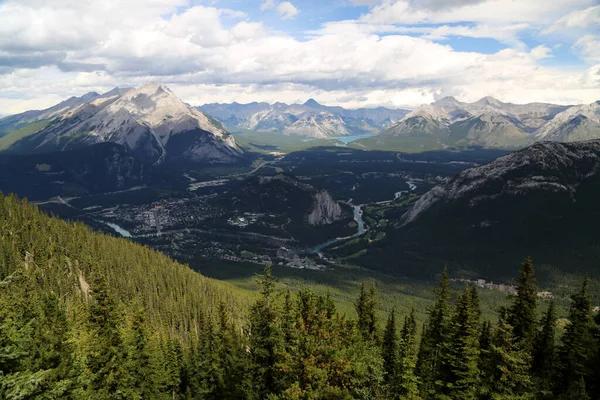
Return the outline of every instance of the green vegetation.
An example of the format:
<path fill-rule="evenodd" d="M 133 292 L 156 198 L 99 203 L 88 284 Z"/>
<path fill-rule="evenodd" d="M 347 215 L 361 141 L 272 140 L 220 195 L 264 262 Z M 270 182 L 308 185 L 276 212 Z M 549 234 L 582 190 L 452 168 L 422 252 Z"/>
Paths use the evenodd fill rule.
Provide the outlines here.
<path fill-rule="evenodd" d="M 290 153 L 296 151 L 304 150 L 315 147 L 343 145 L 343 142 L 333 139 L 315 139 L 303 137 L 285 135 L 280 132 L 261 132 L 246 130 L 235 132 L 234 136 L 237 144 L 247 150 L 254 152 L 267 154 L 274 153 Z"/>
<path fill-rule="evenodd" d="M 24 126 L 10 132 L 0 138 L 0 151 L 8 149 L 11 146 L 18 141 L 34 134 L 46 127 L 46 126 L 52 121 L 48 119 L 35 122 Z"/>
<path fill-rule="evenodd" d="M 552 308 L 539 320 L 536 279 L 531 261 L 524 261 L 517 291 L 509 306 L 501 308 L 499 322 L 488 323 L 491 314 L 481 309 L 477 288 L 467 285 L 457 295 L 444 272 L 435 300 L 428 310 L 420 344 L 417 336 L 419 322 L 414 311 L 406 312 L 398 335 L 395 311 L 384 319 L 378 309 L 381 299 L 375 286 L 361 284 L 352 303 L 353 315 L 341 315 L 331 295 L 304 287 L 295 294 L 280 289 L 268 266 L 258 284 L 260 295 L 256 299 L 228 285 L 204 277 L 158 253 L 124 240 L 98 234 L 79 224 L 72 225 L 47 216 L 13 196 L 0 198 L 0 397 L 4 399 L 332 399 L 449 398 L 474 399 L 592 398 L 599 391 L 597 366 L 600 361 L 599 318 L 594 319 L 587 279 L 572 299 L 566 331 L 556 347 L 552 339 L 557 336 L 556 318 Z"/>
<path fill-rule="evenodd" d="M 419 135 L 417 136 L 385 136 L 380 135 L 372 137 L 358 140 L 350 144 L 349 147 L 361 150 L 399 151 L 409 153 L 415 153 L 436 150 L 441 150 L 447 148 L 442 139 L 432 136 Z"/>

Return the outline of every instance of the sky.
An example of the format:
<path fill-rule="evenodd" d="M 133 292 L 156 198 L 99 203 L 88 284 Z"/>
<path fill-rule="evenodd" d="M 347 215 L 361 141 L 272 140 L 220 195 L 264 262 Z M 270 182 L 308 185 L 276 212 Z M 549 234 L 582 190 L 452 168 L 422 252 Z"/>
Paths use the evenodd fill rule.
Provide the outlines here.
<path fill-rule="evenodd" d="M 262 101 L 296 103 L 312 98 L 323 104 L 352 108 L 384 106 L 394 108 L 411 108 L 449 95 L 468 102 L 488 95 L 512 103 L 547 102 L 562 104 L 590 103 L 600 99 L 600 0 L 172 0 L 0 0 L 0 115 L 49 107 L 73 95 L 78 96 L 91 91 L 104 92 L 116 87 L 136 87 L 155 80 L 166 84 L 182 99 L 191 104 Z"/>

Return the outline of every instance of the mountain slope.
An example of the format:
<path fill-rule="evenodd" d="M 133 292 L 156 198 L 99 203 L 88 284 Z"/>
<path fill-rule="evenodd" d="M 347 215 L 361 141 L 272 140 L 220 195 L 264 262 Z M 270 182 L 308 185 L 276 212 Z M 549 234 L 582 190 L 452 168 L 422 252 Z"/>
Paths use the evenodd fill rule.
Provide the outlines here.
<path fill-rule="evenodd" d="M 62 152 L 17 156 L 10 155 L 0 156 L 0 188 L 7 193 L 16 193 L 31 200 L 46 200 L 56 196 L 72 197 L 126 190 L 136 186 L 171 182 L 174 177 L 168 177 L 167 173 L 163 174 L 154 167 L 144 163 L 131 156 L 124 147 L 113 143 L 103 143 L 80 149 Z"/>
<path fill-rule="evenodd" d="M 17 141 L 8 148 L 10 152 L 25 154 L 69 150 L 88 146 L 98 143 L 109 142 L 122 145 L 142 161 L 159 164 L 166 161 L 177 162 L 191 161 L 196 162 L 233 162 L 241 155 L 233 138 L 214 120 L 178 99 L 166 86 L 156 83 L 150 83 L 140 88 L 124 91 L 116 89 L 92 100 L 75 105 L 59 115 L 51 114 L 52 122 L 34 134 Z"/>
<path fill-rule="evenodd" d="M 273 131 L 282 132 L 287 135 L 320 138 L 325 138 L 363 134 L 375 134 L 384 127 L 402 118 L 409 111 L 387 109 L 382 107 L 370 109 L 347 110 L 341 107 L 332 107 L 321 105 L 313 99 L 310 99 L 303 104 L 292 104 L 276 103 L 272 105 L 265 103 L 257 103 L 241 104 L 237 103 L 225 104 L 216 103 L 203 105 L 198 108 L 219 120 L 230 129 L 247 129 L 261 131 Z"/>
<path fill-rule="evenodd" d="M 595 263 L 599 256 L 597 227 L 600 222 L 597 201 L 600 195 L 600 140 L 576 143 L 539 143 L 498 159 L 487 165 L 466 170 L 448 182 L 434 188 L 417 201 L 390 233 L 386 242 L 370 251 L 364 261 L 371 266 L 382 265 L 383 261 L 395 257 L 401 259 L 399 272 L 425 276 L 433 271 L 446 261 L 454 272 L 471 276 L 506 277 L 506 268 L 529 254 L 545 269 L 543 277 L 547 280 L 551 274 L 586 272 L 597 277 L 600 273 Z"/>
<path fill-rule="evenodd" d="M 536 131 L 535 135 L 537 140 L 546 140 L 562 142 L 569 142 L 596 139 L 600 137 L 600 101 L 587 105 L 583 105 L 571 107 L 564 111 L 556 115 L 553 119 Z"/>
<path fill-rule="evenodd" d="M 10 116 L 0 119 L 0 137 L 29 124 L 40 121 L 49 119 L 58 116 L 75 107 L 94 100 L 101 96 L 95 92 L 90 92 L 80 97 L 72 97 L 54 106 L 44 110 L 33 110 Z"/>

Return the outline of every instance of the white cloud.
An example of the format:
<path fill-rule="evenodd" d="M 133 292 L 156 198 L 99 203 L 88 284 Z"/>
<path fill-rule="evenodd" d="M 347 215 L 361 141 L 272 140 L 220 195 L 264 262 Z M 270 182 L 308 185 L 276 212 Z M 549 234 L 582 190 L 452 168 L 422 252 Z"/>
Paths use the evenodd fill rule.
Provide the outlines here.
<path fill-rule="evenodd" d="M 276 1 L 274 0 L 265 0 L 262 4 L 261 2 L 260 10 L 262 11 L 270 9 L 274 9 L 276 6 Z"/>
<path fill-rule="evenodd" d="M 574 48 L 580 52 L 587 60 L 594 62 L 600 62 L 600 35 L 586 34 L 588 35 L 583 36 L 576 41 Z"/>
<path fill-rule="evenodd" d="M 530 53 L 533 58 L 537 60 L 541 59 L 552 58 L 552 50 L 546 46 L 544 45 L 540 45 L 532 49 Z"/>
<path fill-rule="evenodd" d="M 474 26 L 458 25 L 444 25 L 431 29 L 424 37 L 429 39 L 436 40 L 444 39 L 452 36 L 456 36 L 476 38 L 492 38 L 505 43 L 515 44 L 522 47 L 522 45 L 518 37 L 519 32 L 530 27 L 525 23 L 505 25 L 495 25 L 479 24 Z"/>
<path fill-rule="evenodd" d="M 473 22 L 488 23 L 500 23 L 540 22 L 549 23 L 554 21 L 573 9 L 588 6 L 595 0 L 555 0 L 541 4 L 537 1 L 494 0 L 472 1 L 453 1 L 449 3 L 441 0 L 416 1 L 402 0 L 385 0 L 382 4 L 374 8 L 367 14 L 362 17 L 364 21 L 372 23 L 401 23 L 408 24 L 431 23 Z M 452 4 L 449 6 L 438 6 L 442 4 Z M 432 7 L 435 3 L 438 7 Z"/>
<path fill-rule="evenodd" d="M 291 3 L 286 1 L 281 3 L 277 6 L 276 10 L 279 14 L 282 20 L 288 20 L 294 18 L 299 12 L 297 8 Z"/>
<path fill-rule="evenodd" d="M 486 1 L 476 4 L 453 3 L 454 10 L 469 11 L 472 18 L 482 11 L 472 11 L 478 6 L 491 11 L 501 3 L 525 14 L 519 22 L 502 23 L 503 15 L 491 22 L 482 17 L 455 26 L 456 18 L 447 10 L 424 12 L 433 3 L 410 5 L 409 12 L 400 18 L 420 21 L 417 25 L 401 26 L 397 24 L 398 14 L 392 13 L 379 21 L 382 9 L 400 3 L 386 0 L 361 20 L 328 23 L 301 39 L 279 32 L 274 34 L 260 22 L 252 21 L 244 13 L 199 5 L 181 9 L 188 2 L 183 0 L 80 1 L 54 0 L 51 8 L 42 0 L 3 0 L 0 7 L 0 115 L 52 105 L 60 99 L 90 91 L 108 90 L 115 86 L 139 86 L 150 80 L 164 81 L 187 101 L 197 104 L 214 101 L 303 101 L 312 96 L 326 103 L 348 106 L 413 106 L 431 101 L 440 94 L 452 94 L 469 101 L 490 94 L 508 102 L 547 101 L 566 103 L 589 102 L 597 100 L 600 89 L 599 65 L 573 70 L 540 66 L 538 60 L 552 56 L 547 44 L 530 49 L 519 43 L 519 33 L 539 23 L 521 2 Z M 473 51 L 457 51 L 440 40 L 451 36 L 492 37 L 507 44 L 507 48 L 494 54 L 483 54 Z M 590 35 L 578 41 L 577 48 L 592 64 L 598 61 L 598 36 Z M 539 18 L 547 19 L 565 5 L 564 0 L 557 0 L 562 6 L 548 5 L 553 11 L 541 10 Z M 437 26 L 424 25 L 421 14 L 447 25 Z M 286 3 L 272 2 L 275 11 Z M 293 17 L 293 11 L 285 11 L 281 17 Z"/>
<path fill-rule="evenodd" d="M 544 33 L 550 33 L 560 31 L 565 29 L 584 28 L 600 25 L 600 5 L 599 5 L 580 10 L 576 10 L 561 18 L 555 23 L 545 30 Z"/>

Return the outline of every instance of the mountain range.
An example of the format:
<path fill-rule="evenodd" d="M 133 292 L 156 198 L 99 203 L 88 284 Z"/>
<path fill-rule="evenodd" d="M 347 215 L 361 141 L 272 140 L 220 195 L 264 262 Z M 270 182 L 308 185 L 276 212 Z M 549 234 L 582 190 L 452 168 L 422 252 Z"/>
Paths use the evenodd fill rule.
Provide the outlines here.
<path fill-rule="evenodd" d="M 333 107 L 322 105 L 313 99 L 310 99 L 303 104 L 291 104 L 279 103 L 271 104 L 263 102 L 259 103 L 240 104 L 235 102 L 230 104 L 213 103 L 197 107 L 202 111 L 222 122 L 227 129 L 245 129 L 257 131 L 264 131 L 281 132 L 286 135 L 319 138 L 326 138 L 380 133 L 378 132 L 403 118 L 410 111 L 403 109 L 390 109 L 381 107 L 370 109 L 365 108 L 353 110 L 348 110 L 341 107 Z"/>
<path fill-rule="evenodd" d="M 424 276 L 447 262 L 454 274 L 478 277 L 484 276 L 502 279 L 509 275 L 510 267 L 527 256 L 532 256 L 539 266 L 543 279 L 558 278 L 567 273 L 588 273 L 598 276 L 597 260 L 600 255 L 597 244 L 597 228 L 600 223 L 597 201 L 600 196 L 600 140 L 573 143 L 541 142 L 499 158 L 491 163 L 466 170 L 427 192 L 397 221 L 384 242 L 370 249 L 364 261 L 375 268 L 381 265 L 397 266 L 388 260 L 402 259 L 401 273 Z"/>
<path fill-rule="evenodd" d="M 600 101 L 587 105 L 566 106 L 543 103 L 515 104 L 502 102 L 491 97 L 485 97 L 473 103 L 461 102 L 452 97 L 446 97 L 427 105 L 419 106 L 399 121 L 381 132 L 378 136 L 357 141 L 359 147 L 379 149 L 423 150 L 477 146 L 487 148 L 517 149 L 539 141 L 569 142 L 600 138 Z"/>
<path fill-rule="evenodd" d="M 101 95 L 93 92 L 80 97 L 73 97 L 47 110 L 31 111 L 0 119 L 0 148 L 10 153 L 23 154 L 48 153 L 86 147 L 94 144 L 110 142 L 123 146 L 135 157 L 145 162 L 156 164 L 168 162 L 206 162 L 211 163 L 234 162 L 242 155 L 233 137 L 217 121 L 182 101 L 166 86 L 155 82 L 136 89 L 114 89 Z"/>

